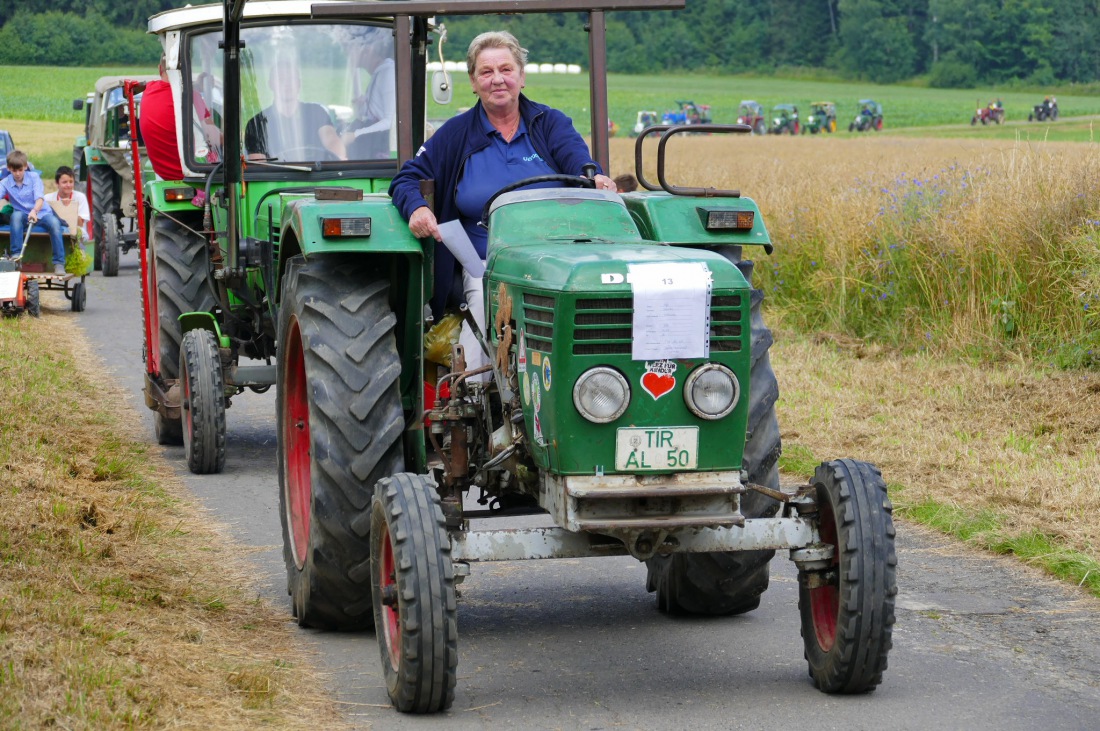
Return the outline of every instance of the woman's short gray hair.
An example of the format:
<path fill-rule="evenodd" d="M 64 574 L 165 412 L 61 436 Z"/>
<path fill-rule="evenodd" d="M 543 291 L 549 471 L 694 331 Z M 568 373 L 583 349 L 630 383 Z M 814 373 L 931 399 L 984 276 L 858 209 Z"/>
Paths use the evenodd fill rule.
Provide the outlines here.
<path fill-rule="evenodd" d="M 470 43 L 466 59 L 468 74 L 470 78 L 474 76 L 477 59 L 481 52 L 488 49 L 499 48 L 507 49 L 513 57 L 521 70 L 526 66 L 528 55 L 528 50 L 521 47 L 517 39 L 510 33 L 506 31 L 489 31 L 478 35 Z"/>

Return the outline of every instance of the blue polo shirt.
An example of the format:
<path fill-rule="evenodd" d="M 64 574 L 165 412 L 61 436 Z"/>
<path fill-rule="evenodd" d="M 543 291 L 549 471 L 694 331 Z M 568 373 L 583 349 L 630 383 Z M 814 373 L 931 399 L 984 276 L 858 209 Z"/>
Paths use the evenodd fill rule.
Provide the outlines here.
<path fill-rule="evenodd" d="M 36 199 L 44 197 L 44 187 L 39 173 L 29 169 L 25 172 L 22 185 L 17 184 L 13 174 L 0 179 L 0 196 L 6 196 L 11 203 L 14 210 L 29 214 L 33 210 Z M 44 203 L 38 215 L 42 218 L 52 214 L 52 209 Z"/>
<path fill-rule="evenodd" d="M 521 119 L 517 131 L 510 142 L 506 142 L 501 134 L 492 126 L 483 110 L 479 110 L 479 118 L 483 131 L 490 139 L 490 144 L 483 149 L 475 152 L 467 159 L 457 187 L 456 203 L 460 213 L 460 219 L 471 241 L 483 260 L 487 252 L 487 229 L 477 225 L 485 204 L 493 193 L 512 182 L 529 177 L 559 173 L 534 150 L 527 132 L 526 123 Z M 545 183 L 524 188 L 561 187 L 559 183 Z"/>

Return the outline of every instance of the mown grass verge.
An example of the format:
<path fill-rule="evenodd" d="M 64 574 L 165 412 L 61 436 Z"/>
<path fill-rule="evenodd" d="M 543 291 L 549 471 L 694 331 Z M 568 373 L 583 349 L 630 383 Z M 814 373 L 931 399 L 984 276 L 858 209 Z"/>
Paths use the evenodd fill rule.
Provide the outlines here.
<path fill-rule="evenodd" d="M 780 380 L 779 418 L 785 441 L 780 467 L 787 474 L 810 477 L 817 463 L 844 456 L 875 462 L 882 470 L 898 517 L 920 523 L 990 552 L 1009 555 L 1100 596 L 1100 528 L 1092 518 L 1092 507 L 1100 496 L 1100 455 L 1096 444 L 1100 429 L 1100 375 L 1080 372 L 1070 374 L 1027 364 L 976 365 L 922 356 L 901 356 L 862 342 L 823 337 L 814 340 L 781 334 L 771 358 Z"/>
<path fill-rule="evenodd" d="M 68 315 L 46 311 L 42 318 L 0 318 L 0 552 L 0 727 L 8 729 L 156 727 L 225 728 L 310 728 L 341 723 L 292 638 L 288 619 L 256 596 L 237 549 L 178 489 L 170 472 L 138 437 L 121 393 L 96 374 L 91 354 L 73 357 L 83 340 Z"/>

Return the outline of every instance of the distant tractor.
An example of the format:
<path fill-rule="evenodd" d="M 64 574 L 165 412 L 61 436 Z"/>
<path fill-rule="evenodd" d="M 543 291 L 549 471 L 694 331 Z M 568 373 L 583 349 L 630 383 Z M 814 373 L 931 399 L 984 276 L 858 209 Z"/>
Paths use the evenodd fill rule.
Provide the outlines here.
<path fill-rule="evenodd" d="M 655 111 L 647 110 L 637 111 L 637 117 L 636 122 L 630 133 L 630 137 L 636 137 L 649 127 L 656 125 L 661 123 L 660 115 Z"/>
<path fill-rule="evenodd" d="M 823 101 L 811 103 L 810 113 L 802 126 L 801 132 L 815 134 L 822 132 L 831 133 L 836 132 L 837 128 L 836 106 L 833 102 Z"/>
<path fill-rule="evenodd" d="M 1055 98 L 1051 96 L 1046 96 L 1042 103 L 1034 106 L 1033 111 L 1028 117 L 1028 121 L 1057 121 L 1059 114 L 1058 106 Z"/>
<path fill-rule="evenodd" d="M 677 100 L 678 111 L 666 112 L 661 119 L 663 124 L 694 125 L 711 123 L 710 105 L 698 105 L 694 102 Z"/>
<path fill-rule="evenodd" d="M 859 101 L 859 110 L 856 116 L 849 126 L 849 132 L 857 131 L 861 132 L 870 130 L 877 131 L 883 129 L 883 112 L 882 105 L 875 101 L 870 99 L 864 99 Z"/>
<path fill-rule="evenodd" d="M 124 80 L 148 81 L 158 77 L 152 76 L 125 77 L 111 76 L 98 79 L 94 91 L 84 99 L 73 100 L 73 109 L 85 111 L 85 129 L 74 145 L 73 161 L 78 180 L 87 182 L 87 194 L 91 210 L 95 245 L 94 268 L 109 277 L 117 276 L 120 256 L 138 244 L 138 235 L 135 225 L 137 211 L 131 155 L 130 114 L 124 92 Z"/>
<path fill-rule="evenodd" d="M 1005 117 L 1005 113 L 1002 100 L 998 99 L 989 103 L 984 107 L 978 107 L 971 121 L 971 125 L 975 127 L 979 122 L 984 126 L 992 122 L 999 125 L 1003 123 Z"/>
<path fill-rule="evenodd" d="M 779 104 L 774 107 L 772 111 L 772 120 L 768 132 L 771 134 L 786 134 L 795 135 L 799 133 L 800 127 L 797 107 L 790 104 Z"/>
<path fill-rule="evenodd" d="M 764 114 L 763 106 L 757 102 L 752 100 L 742 100 L 739 105 L 737 123 L 747 125 L 752 128 L 753 134 L 762 135 L 767 134 L 767 126 Z"/>

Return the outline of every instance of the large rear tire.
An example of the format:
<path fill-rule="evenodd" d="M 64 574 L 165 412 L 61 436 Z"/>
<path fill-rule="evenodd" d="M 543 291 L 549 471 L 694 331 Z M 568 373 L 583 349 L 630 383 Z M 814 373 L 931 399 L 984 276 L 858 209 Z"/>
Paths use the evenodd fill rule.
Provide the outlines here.
<path fill-rule="evenodd" d="M 389 305 L 389 279 L 354 258 L 336 256 L 305 258 L 291 258 L 284 276 L 278 328 L 277 415 L 277 447 L 280 487 L 280 509 L 288 582 L 294 613 L 300 625 L 331 629 L 363 629 L 374 624 L 370 580 L 370 509 L 375 483 L 403 470 L 404 419 L 399 390 L 401 366 L 394 333 L 396 318 Z"/>
<path fill-rule="evenodd" d="M 832 563 L 825 571 L 799 572 L 799 603 L 805 652 L 811 678 L 823 692 L 851 694 L 873 690 L 881 681 L 892 644 L 892 628 L 895 622 L 896 574 L 895 530 L 892 521 L 892 508 L 882 476 L 872 464 L 850 460 L 839 460 L 819 465 L 813 479 L 819 507 L 818 525 L 822 543 L 835 547 Z"/>
<path fill-rule="evenodd" d="M 772 550 L 738 552 L 684 553 L 653 557 L 647 561 L 647 590 L 656 592 L 658 609 L 671 614 L 733 615 L 751 611 L 759 607 L 760 597 L 769 585 L 769 562 L 775 554 Z M 781 452 L 781 441 L 775 406 L 779 393 L 777 378 L 770 364 L 769 351 L 773 338 L 763 319 L 761 309 L 764 296 L 761 290 L 753 289 L 751 303 L 751 367 L 749 397 L 748 431 L 743 458 L 743 469 L 747 471 L 749 482 L 777 489 L 779 485 L 778 459 Z M 756 491 L 750 491 L 741 498 L 741 510 L 746 518 L 772 517 L 778 511 L 778 502 Z M 751 283 L 752 261 L 740 261 L 738 254 L 732 254 L 745 277 Z"/>
<path fill-rule="evenodd" d="M 116 175 L 113 169 L 106 165 L 97 165 L 88 167 L 88 173 L 90 181 L 93 233 L 95 244 L 94 268 L 99 271 L 102 267 L 103 253 L 106 230 L 106 218 L 112 217 L 116 205 L 115 198 L 115 179 Z"/>
<path fill-rule="evenodd" d="M 183 338 L 179 365 L 180 371 L 181 406 L 183 443 L 189 470 L 195 474 L 213 474 L 223 472 L 226 456 L 226 432 L 225 391 L 217 342 L 214 332 L 202 329 L 188 331 Z"/>
<path fill-rule="evenodd" d="M 391 701 L 398 711 L 410 713 L 431 713 L 449 708 L 453 702 L 457 664 L 457 608 L 449 541 L 435 483 L 425 476 L 403 473 L 379 481 L 372 503 L 371 518 L 371 577 L 374 618 L 386 685 Z"/>
<path fill-rule="evenodd" d="M 182 419 L 171 419 L 163 415 L 159 412 L 154 412 L 154 431 L 156 440 L 159 445 L 166 446 L 179 446 L 183 444 Z"/>

